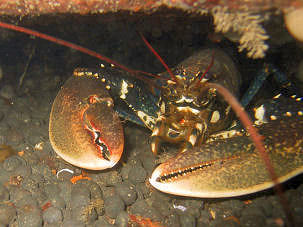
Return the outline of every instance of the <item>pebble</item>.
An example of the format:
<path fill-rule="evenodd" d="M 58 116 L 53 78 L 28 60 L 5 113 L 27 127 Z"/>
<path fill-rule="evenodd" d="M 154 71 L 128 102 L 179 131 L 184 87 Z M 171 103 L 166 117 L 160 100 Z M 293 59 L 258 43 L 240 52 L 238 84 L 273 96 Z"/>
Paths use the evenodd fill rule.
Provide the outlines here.
<path fill-rule="evenodd" d="M 7 144 L 7 142 L 8 138 L 6 134 L 7 134 L 7 132 L 9 129 L 9 127 L 7 123 L 1 122 L 0 123 L 1 123 L 0 126 L 0 145 L 3 144 Z"/>
<path fill-rule="evenodd" d="M 100 226 L 105 227 L 113 227 L 113 225 L 112 225 L 109 223 L 108 223 L 107 219 L 103 216 L 102 216 L 94 223 L 94 227 L 102 227 Z"/>
<path fill-rule="evenodd" d="M 69 181 L 65 181 L 59 184 L 58 185 L 60 189 L 60 194 L 59 194 L 64 200 L 66 204 L 69 204 L 71 200 L 71 193 L 73 184 Z"/>
<path fill-rule="evenodd" d="M 266 221 L 263 215 L 247 215 L 240 217 L 240 223 L 245 223 L 245 226 L 256 227 L 264 226 L 266 225 Z"/>
<path fill-rule="evenodd" d="M 110 196 L 105 198 L 104 202 L 105 214 L 111 218 L 116 218 L 119 213 L 125 210 L 125 205 L 123 201 L 120 197 L 121 196 L 116 195 L 114 196 Z"/>
<path fill-rule="evenodd" d="M 89 205 L 90 201 L 90 191 L 88 187 L 82 184 L 76 184 L 72 187 L 71 196 L 71 208 L 72 210 L 77 209 L 80 207 L 85 207 Z"/>
<path fill-rule="evenodd" d="M 170 214 L 165 221 L 164 225 L 167 226 L 180 226 L 181 224 L 180 225 L 180 220 L 179 215 L 175 214 Z"/>
<path fill-rule="evenodd" d="M 67 219 L 63 221 L 61 226 L 68 227 L 85 227 L 85 224 L 77 222 L 77 221 L 71 219 Z"/>
<path fill-rule="evenodd" d="M 46 193 L 47 193 L 49 197 L 53 197 L 57 195 L 59 195 L 60 191 L 60 189 L 58 185 L 59 184 L 54 184 L 46 183 L 48 184 L 44 184 L 44 189 Z"/>
<path fill-rule="evenodd" d="M 19 167 L 23 164 L 19 157 L 17 156 L 12 156 L 8 158 L 3 162 L 3 168 L 7 171 L 13 171 Z"/>
<path fill-rule="evenodd" d="M 49 202 L 53 205 L 52 206 L 62 209 L 64 209 L 66 206 L 65 200 L 59 195 L 48 195 Z"/>
<path fill-rule="evenodd" d="M 16 210 L 13 205 L 13 204 L 8 203 L 6 204 L 0 204 L 0 225 L 2 225 L 6 226 L 10 224 L 15 216 L 16 216 Z M 1 201 L 3 201 L 2 199 Z"/>
<path fill-rule="evenodd" d="M 0 96 L 2 96 L 2 97 L 10 100 L 11 99 L 12 99 L 16 96 L 13 86 L 7 84 L 3 86 L 0 90 Z"/>
<path fill-rule="evenodd" d="M 146 170 L 142 167 L 141 162 L 139 165 L 139 163 L 135 165 L 130 169 L 128 176 L 129 181 L 133 183 L 134 184 L 145 182 L 145 180 L 147 176 L 147 174 Z"/>
<path fill-rule="evenodd" d="M 115 226 L 120 227 L 128 227 L 129 217 L 128 213 L 125 211 L 123 211 L 119 213 L 116 218 L 115 225 Z"/>
<path fill-rule="evenodd" d="M 89 204 L 85 206 L 79 206 L 72 208 L 71 213 L 72 211 L 72 218 L 78 222 L 80 222 L 86 224 L 91 224 L 97 220 L 98 216 L 94 207 Z"/>
<path fill-rule="evenodd" d="M 126 181 L 125 181 L 121 183 L 120 183 L 115 186 L 116 191 L 120 196 L 126 205 L 127 206 L 128 206 L 132 204 L 136 201 L 137 197 L 137 193 L 134 185 Z"/>
<path fill-rule="evenodd" d="M 32 173 L 32 168 L 30 166 L 22 165 L 18 167 L 14 170 L 14 175 L 16 176 L 20 176 L 24 178 L 25 178 L 31 175 Z"/>
<path fill-rule="evenodd" d="M 188 215 L 182 214 L 184 215 L 180 215 L 180 221 L 181 227 L 195 227 L 196 225 L 196 221 L 195 217 L 191 216 L 193 215 Z"/>
<path fill-rule="evenodd" d="M 159 211 L 148 204 L 147 201 L 143 200 L 137 200 L 130 208 L 130 214 L 132 214 L 140 216 L 146 218 L 150 218 L 150 219 L 155 221 L 159 221 L 162 219 L 162 215 Z"/>
<path fill-rule="evenodd" d="M 18 227 L 35 227 L 42 226 L 42 218 L 41 209 L 38 207 L 33 206 L 29 205 L 25 205 L 27 206 L 22 207 L 22 209 L 18 209 L 18 213 L 17 218 Z"/>
<path fill-rule="evenodd" d="M 0 184 L 0 201 L 7 201 L 9 198 L 9 192 L 6 187 L 2 184 Z"/>
<path fill-rule="evenodd" d="M 62 221 L 63 219 L 63 217 L 61 209 L 60 209 L 56 207 L 51 207 L 47 209 L 43 212 L 43 219 L 44 223 L 52 224 L 54 223 L 58 223 Z"/>
<path fill-rule="evenodd" d="M 5 114 L 1 111 L 0 112 L 0 123 L 4 118 Z"/>
<path fill-rule="evenodd" d="M 30 191 L 31 192 L 36 191 L 39 187 L 39 181 L 37 181 L 37 178 L 32 177 L 34 176 L 30 176 L 25 178 L 22 180 L 22 187 L 26 190 Z"/>
<path fill-rule="evenodd" d="M 9 144 L 13 146 L 17 146 L 21 144 L 22 143 L 24 143 L 24 135 L 19 131 L 14 128 L 10 128 L 7 132 L 7 136 L 10 140 L 9 139 Z M 14 122 L 13 124 L 15 124 Z M 13 127 L 15 127 L 14 125 Z"/>

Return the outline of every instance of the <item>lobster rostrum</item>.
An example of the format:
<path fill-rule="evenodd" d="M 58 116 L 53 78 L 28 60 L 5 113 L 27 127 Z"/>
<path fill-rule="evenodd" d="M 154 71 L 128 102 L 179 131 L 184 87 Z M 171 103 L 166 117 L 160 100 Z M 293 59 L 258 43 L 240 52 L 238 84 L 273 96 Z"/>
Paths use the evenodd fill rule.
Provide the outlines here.
<path fill-rule="evenodd" d="M 158 80 L 152 82 L 161 89 L 152 93 L 147 89 L 146 84 L 132 76 L 133 70 L 125 71 L 125 67 L 116 64 L 121 70 L 116 67 L 103 67 L 97 70 L 83 69 L 76 69 L 74 74 L 60 90 L 53 104 L 50 120 L 49 132 L 50 140 L 55 151 L 66 161 L 83 168 L 98 170 L 113 167 L 119 160 L 123 150 L 123 132 L 116 111 L 126 119 L 147 127 L 152 130 L 152 151 L 157 154 L 158 146 L 162 140 L 175 143 L 180 142 L 182 146 L 181 152 L 175 157 L 157 167 L 150 179 L 151 184 L 161 191 L 179 195 L 199 197 L 221 197 L 242 195 L 265 189 L 273 185 L 263 161 L 256 150 L 254 145 L 243 130 L 236 130 L 222 131 L 230 126 L 233 113 L 229 105 L 213 86 L 209 88 L 209 84 L 214 83 L 224 86 L 239 98 L 240 75 L 231 59 L 223 51 L 216 49 L 206 49 L 197 53 L 183 62 L 173 70 L 173 75 L 162 74 Z M 302 106 L 300 97 L 292 96 L 289 101 L 280 96 L 255 109 L 255 116 L 266 145 L 266 152 L 270 157 L 278 180 L 282 182 L 298 174 L 303 172 L 302 138 L 299 133 L 303 128 Z M 38 33 L 1 22 L 1 26 L 34 35 Z M 55 40 L 43 35 L 37 36 L 51 40 Z M 104 60 L 113 63 L 104 57 L 100 57 Z M 62 40 L 56 42 L 66 45 Z"/>

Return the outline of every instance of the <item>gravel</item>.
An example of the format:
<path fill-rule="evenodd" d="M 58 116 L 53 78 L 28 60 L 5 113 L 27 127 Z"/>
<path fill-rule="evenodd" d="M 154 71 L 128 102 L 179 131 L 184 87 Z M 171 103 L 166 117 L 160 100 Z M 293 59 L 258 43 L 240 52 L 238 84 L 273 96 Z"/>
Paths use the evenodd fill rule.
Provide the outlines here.
<path fill-rule="evenodd" d="M 83 171 L 90 179 L 85 179 L 72 183 L 70 178 L 81 175 L 82 170 L 67 163 L 58 157 L 51 147 L 48 137 L 48 121 L 51 105 L 60 87 L 76 67 L 97 67 L 100 62 L 89 57 L 78 55 L 66 48 L 59 47 L 44 41 L 28 39 L 17 33 L 15 38 L 6 43 L 5 53 L 0 59 L 4 75 L 0 85 L 0 145 L 4 144 L 13 148 L 16 152 L 0 163 L 0 226 L 25 227 L 54 226 L 73 227 L 82 226 L 127 226 L 131 223 L 147 221 L 167 226 L 285 226 L 286 219 L 279 200 L 272 190 L 236 198 L 211 200 L 187 198 L 165 194 L 155 190 L 147 181 L 156 164 L 157 158 L 150 152 L 150 131 L 126 122 L 123 126 L 125 130 L 125 150 L 120 163 L 112 169 L 101 171 Z M 66 20 L 61 27 L 49 29 L 59 37 L 77 37 L 75 41 L 89 45 L 95 40 L 100 45 L 92 47 L 108 56 L 115 55 L 117 60 L 132 67 L 150 72 L 163 72 L 162 67 L 138 37 L 133 24 L 119 20 L 114 23 L 90 22 L 89 26 L 78 17 L 71 20 Z M 204 19 L 177 22 L 173 19 L 166 21 L 169 25 L 158 28 L 161 32 L 152 32 L 148 29 L 157 25 L 149 18 L 144 22 L 145 33 L 155 35 L 150 37 L 155 48 L 161 51 L 160 55 L 167 57 L 168 64 L 172 66 L 198 48 L 206 36 L 205 31 L 209 28 Z M 303 183 L 301 175 L 285 184 L 285 195 L 298 224 L 303 225 L 301 218 L 303 210 Z M 24 72 L 24 63 L 28 58 L 25 49 L 32 45 L 37 45 L 35 53 L 24 79 L 24 83 L 19 89 L 18 84 L 20 75 Z M 298 57 L 284 48 L 282 52 L 275 53 L 286 66 L 291 60 L 295 62 Z M 245 59 L 242 68 L 256 68 L 256 63 Z M 229 49 L 232 44 L 223 42 L 219 44 Z M 191 33 L 192 27 L 199 27 L 198 31 Z M 126 42 L 121 44 L 121 33 Z M 243 61 L 243 56 L 239 55 L 239 61 Z M 49 23 L 57 24 L 51 18 Z M 71 33 L 63 33 L 70 29 Z M 165 151 L 171 149 L 165 146 Z M 14 64 L 9 63 L 13 58 Z M 299 56 L 303 56 L 300 51 Z"/>

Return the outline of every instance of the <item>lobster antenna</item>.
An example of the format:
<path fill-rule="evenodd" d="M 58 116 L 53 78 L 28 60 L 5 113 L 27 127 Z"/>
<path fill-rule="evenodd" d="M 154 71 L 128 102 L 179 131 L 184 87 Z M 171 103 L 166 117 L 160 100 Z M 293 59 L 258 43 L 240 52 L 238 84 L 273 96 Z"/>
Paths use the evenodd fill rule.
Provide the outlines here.
<path fill-rule="evenodd" d="M 200 71 L 197 77 L 196 75 L 196 77 L 193 82 L 194 85 L 192 85 L 198 87 L 200 84 L 200 82 L 205 76 L 211 68 L 213 66 L 214 62 L 214 51 L 212 51 L 212 56 L 210 64 L 208 65 L 206 69 L 200 77 L 199 79 L 199 77 Z"/>
<path fill-rule="evenodd" d="M 133 70 L 121 64 L 94 51 L 76 44 L 57 38 L 56 37 L 41 33 L 37 31 L 19 26 L 2 22 L 0 20 L 0 27 L 6 28 L 7 29 L 16 31 L 24 33 L 43 39 L 50 41 L 57 44 L 71 48 L 77 50 L 81 52 L 97 58 L 101 60 L 114 65 L 119 68 L 128 72 L 135 75 L 139 73 L 140 73 L 157 78 L 161 78 L 157 75 L 138 70 Z"/>
<path fill-rule="evenodd" d="M 270 159 L 265 149 L 264 144 L 262 140 L 262 136 L 258 132 L 258 130 L 254 127 L 252 122 L 250 118 L 236 98 L 233 96 L 234 95 L 221 85 L 213 83 L 206 83 L 202 90 L 207 90 L 205 89 L 213 88 L 217 90 L 223 97 L 228 104 L 232 107 L 234 111 L 240 119 L 242 123 L 245 127 L 256 147 L 261 157 L 264 161 L 264 163 L 274 184 L 274 188 L 279 196 L 282 206 L 286 215 L 287 215 L 287 219 L 290 224 L 294 223 L 292 214 L 289 208 L 286 197 L 284 196 L 282 186 L 278 180 L 277 175 L 276 175 Z M 289 225 L 292 226 L 294 225 Z"/>
<path fill-rule="evenodd" d="M 165 68 L 171 77 L 173 81 L 177 82 L 177 80 L 175 76 L 171 70 L 162 58 L 151 45 L 145 38 L 141 32 L 139 32 L 140 35 L 142 39 L 147 46 L 150 50 L 157 58 Z"/>
<path fill-rule="evenodd" d="M 214 50 L 212 53 L 212 56 L 210 64 L 209 64 L 204 72 L 200 78 L 199 81 L 200 82 L 208 72 L 210 70 L 214 63 Z"/>

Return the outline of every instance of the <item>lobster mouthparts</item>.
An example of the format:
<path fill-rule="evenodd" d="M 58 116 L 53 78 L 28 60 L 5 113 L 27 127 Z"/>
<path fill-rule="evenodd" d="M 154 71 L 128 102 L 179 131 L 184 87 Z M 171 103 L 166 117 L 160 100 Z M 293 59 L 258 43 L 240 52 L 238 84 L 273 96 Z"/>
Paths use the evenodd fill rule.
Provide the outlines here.
<path fill-rule="evenodd" d="M 121 123 L 117 113 L 113 109 L 113 102 L 104 86 L 97 78 L 75 71 L 74 76 L 66 81 L 56 97 L 53 104 L 50 116 L 49 129 L 49 134 L 51 145 L 57 154 L 66 161 L 76 166 L 87 169 L 96 170 L 101 170 L 113 167 L 119 161 L 123 151 L 124 139 L 123 131 Z"/>

